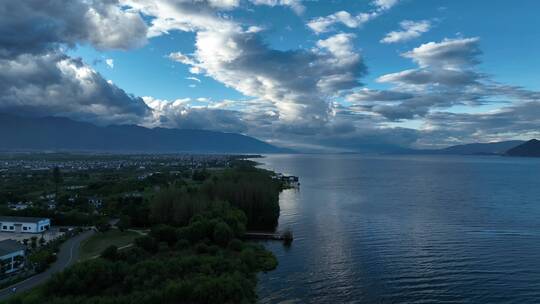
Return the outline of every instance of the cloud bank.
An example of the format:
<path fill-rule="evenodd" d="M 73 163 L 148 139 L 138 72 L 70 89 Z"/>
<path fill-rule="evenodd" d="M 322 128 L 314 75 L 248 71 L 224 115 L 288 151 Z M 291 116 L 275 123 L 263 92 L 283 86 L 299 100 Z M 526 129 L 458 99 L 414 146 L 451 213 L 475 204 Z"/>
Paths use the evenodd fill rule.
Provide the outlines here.
<path fill-rule="evenodd" d="M 538 136 L 540 93 L 517 86 L 500 83 L 480 70 L 481 56 L 480 37 L 448 38 L 425 43 L 399 55 L 413 64 L 413 68 L 377 76 L 376 80 L 387 89 L 364 88 L 361 80 L 368 72 L 361 53 L 355 47 L 356 33 L 332 32 L 339 24 L 348 29 L 355 29 L 387 12 L 397 4 L 398 0 L 377 0 L 371 2 L 371 10 L 354 15 L 344 11 L 311 20 L 307 25 L 315 32 L 312 46 L 286 50 L 273 48 L 265 39 L 266 31 L 256 25 L 236 21 L 228 13 L 245 8 L 244 2 L 237 0 L 101 0 L 76 1 L 48 0 L 45 6 L 41 0 L 0 2 L 0 111 L 37 115 L 57 115 L 103 124 L 135 124 L 152 127 L 208 129 L 248 134 L 279 144 L 310 149 L 322 148 L 341 150 L 388 150 L 411 146 L 424 147 L 434 145 Z M 193 86 L 201 84 L 201 76 L 209 77 L 243 94 L 245 99 L 213 101 L 205 98 L 169 100 L 132 96 L 103 77 L 80 59 L 66 55 L 66 49 L 87 45 L 99 50 L 130 50 L 147 44 L 154 37 L 167 35 L 176 31 L 193 33 L 195 41 L 193 53 L 173 52 L 167 55 L 169 59 L 187 66 L 193 75 L 187 76 Z M 430 21 L 402 21 L 400 30 L 389 33 L 380 41 L 387 44 L 409 41 L 430 30 Z M 251 0 L 251 6 L 288 7 L 300 14 L 306 9 L 299 0 Z M 459 107 L 480 109 L 470 113 L 458 112 Z M 107 59 L 105 63 L 112 69 L 115 61 Z"/>

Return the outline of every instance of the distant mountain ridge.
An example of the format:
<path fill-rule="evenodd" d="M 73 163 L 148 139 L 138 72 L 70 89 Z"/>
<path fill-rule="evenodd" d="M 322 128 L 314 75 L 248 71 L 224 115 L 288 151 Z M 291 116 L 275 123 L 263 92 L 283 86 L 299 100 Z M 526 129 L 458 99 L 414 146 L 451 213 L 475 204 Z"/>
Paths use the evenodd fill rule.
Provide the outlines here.
<path fill-rule="evenodd" d="M 202 130 L 157 128 L 151 129 L 133 125 L 113 125 L 105 127 L 96 126 L 90 123 L 75 121 L 67 118 L 53 117 L 26 117 L 0 113 L 0 150 L 9 151 L 19 150 L 40 151 L 48 150 L 63 151 L 117 152 L 140 153 L 178 153 L 182 152 L 195 153 L 286 153 L 292 151 L 277 147 L 251 137 L 239 134 Z"/>
<path fill-rule="evenodd" d="M 403 151 L 401 154 L 417 154 L 440 155 L 504 155 L 508 150 L 517 146 L 524 143 L 526 141 L 516 140 L 509 141 L 505 141 L 489 143 L 474 143 L 457 145 L 444 148 L 440 149 L 412 149 Z"/>
<path fill-rule="evenodd" d="M 508 150 L 505 154 L 509 156 L 530 157 L 540 157 L 540 141 L 535 139 L 526 142 L 513 148 Z"/>
<path fill-rule="evenodd" d="M 439 150 L 441 154 L 448 154 L 471 155 L 477 155 L 481 154 L 488 155 L 490 154 L 495 155 L 501 155 L 505 153 L 510 149 L 524 143 L 524 141 L 516 140 L 506 141 L 490 143 L 475 143 L 467 144 L 452 146 Z"/>

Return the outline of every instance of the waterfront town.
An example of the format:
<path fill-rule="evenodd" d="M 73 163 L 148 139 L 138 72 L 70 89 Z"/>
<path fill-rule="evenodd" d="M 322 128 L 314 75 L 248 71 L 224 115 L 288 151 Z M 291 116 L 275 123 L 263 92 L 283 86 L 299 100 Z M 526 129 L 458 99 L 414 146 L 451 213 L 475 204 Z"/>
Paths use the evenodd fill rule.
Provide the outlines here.
<path fill-rule="evenodd" d="M 245 159 L 261 157 L 255 155 L 134 155 L 39 153 L 21 153 L 17 154 L 0 154 L 0 302 L 25 292 L 41 293 L 39 287 L 73 267 L 83 267 L 108 255 L 130 254 L 140 248 L 156 253 L 150 243 L 162 239 L 172 247 L 170 237 L 162 236 L 175 230 L 173 239 L 188 242 L 197 257 L 207 251 L 201 247 L 219 244 L 247 250 L 244 255 L 256 254 L 261 264 L 252 264 L 250 272 L 275 268 L 275 258 L 263 249 L 238 241 L 246 238 L 279 240 L 289 244 L 293 240 L 290 232 L 279 234 L 275 231 L 279 214 L 278 194 L 281 189 L 299 186 L 298 178 L 255 168 L 256 163 Z M 201 236 L 195 237 L 183 231 L 189 228 L 195 214 L 205 214 L 223 204 L 226 211 L 231 207 L 231 215 L 221 215 L 227 224 L 217 226 L 209 239 Z M 212 212 L 206 216 L 217 216 Z"/>

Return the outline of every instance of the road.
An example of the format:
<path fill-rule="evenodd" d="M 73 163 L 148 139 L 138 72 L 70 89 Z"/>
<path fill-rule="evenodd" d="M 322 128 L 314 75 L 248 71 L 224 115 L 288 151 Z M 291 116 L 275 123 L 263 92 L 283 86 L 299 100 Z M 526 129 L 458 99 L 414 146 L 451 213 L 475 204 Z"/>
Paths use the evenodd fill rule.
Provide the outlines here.
<path fill-rule="evenodd" d="M 5 301 L 10 297 L 37 286 L 43 283 L 54 274 L 63 270 L 77 261 L 79 254 L 80 243 L 95 233 L 93 230 L 88 230 L 64 242 L 60 247 L 60 249 L 57 255 L 57 260 L 44 272 L 31 277 L 23 281 L 19 282 L 1 290 L 0 291 L 0 301 Z M 17 288 L 15 292 L 12 291 L 13 287 Z"/>

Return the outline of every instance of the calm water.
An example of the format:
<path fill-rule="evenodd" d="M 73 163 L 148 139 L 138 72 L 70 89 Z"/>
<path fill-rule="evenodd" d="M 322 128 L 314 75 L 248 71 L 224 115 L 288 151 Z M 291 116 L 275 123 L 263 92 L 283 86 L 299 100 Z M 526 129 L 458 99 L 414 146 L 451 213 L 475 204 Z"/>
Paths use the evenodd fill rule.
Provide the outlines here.
<path fill-rule="evenodd" d="M 351 155 L 278 155 L 259 160 L 265 167 L 276 171 L 300 176 L 301 190 L 287 190 L 281 194 L 280 228 L 291 227 L 296 240 L 288 250 L 278 243 L 266 242 L 267 247 L 277 255 L 280 264 L 275 271 L 260 276 L 259 293 L 261 303 L 540 303 L 540 159 L 523 159 L 496 157 L 401 156 L 397 157 L 375 157 Z"/>

